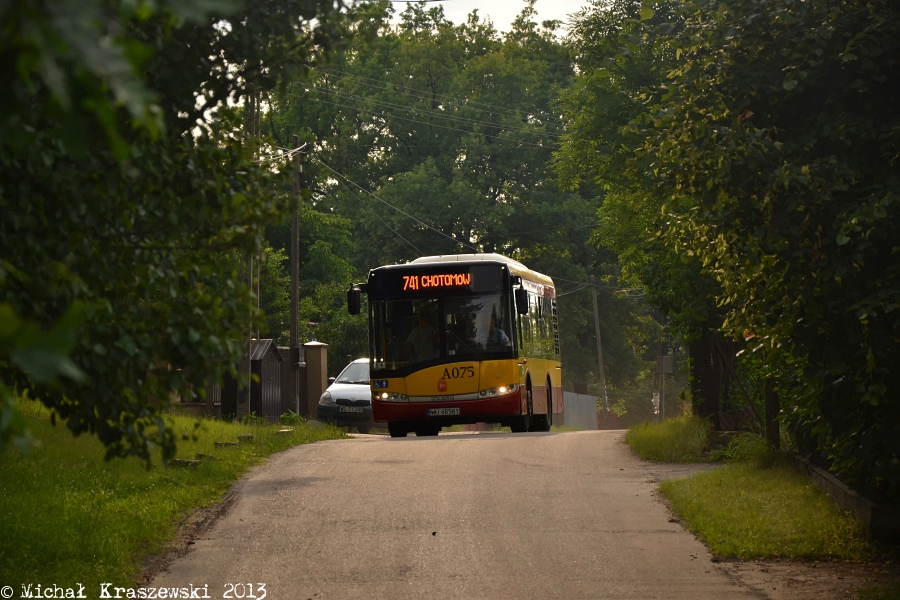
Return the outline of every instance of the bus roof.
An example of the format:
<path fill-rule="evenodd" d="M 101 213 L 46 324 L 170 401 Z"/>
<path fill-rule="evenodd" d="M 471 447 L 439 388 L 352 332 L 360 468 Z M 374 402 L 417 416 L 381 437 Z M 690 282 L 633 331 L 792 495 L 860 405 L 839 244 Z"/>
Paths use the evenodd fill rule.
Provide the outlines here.
<path fill-rule="evenodd" d="M 509 268 L 511 273 L 536 282 L 553 287 L 553 282 L 551 278 L 545 275 L 527 268 L 527 267 L 518 261 L 497 253 L 479 253 L 477 254 L 461 254 L 428 256 L 415 259 L 410 264 L 442 263 L 451 262 L 469 262 L 480 261 L 505 263 Z"/>

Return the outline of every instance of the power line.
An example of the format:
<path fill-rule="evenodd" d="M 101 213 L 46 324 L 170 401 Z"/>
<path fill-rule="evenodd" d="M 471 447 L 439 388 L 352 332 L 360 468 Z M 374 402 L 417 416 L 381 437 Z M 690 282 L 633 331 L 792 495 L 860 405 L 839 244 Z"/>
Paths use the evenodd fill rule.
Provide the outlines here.
<path fill-rule="evenodd" d="M 326 67 L 321 67 L 319 71 L 326 71 L 340 74 L 342 77 L 360 79 L 381 84 L 378 89 L 386 89 L 382 86 L 391 86 L 395 88 L 410 90 L 425 95 L 412 94 L 408 92 L 397 92 L 420 98 L 428 99 L 432 97 L 443 98 L 448 98 L 455 101 L 457 105 L 465 106 L 469 105 L 486 107 L 500 113 L 524 115 L 530 114 L 525 111 L 490 104 L 456 97 L 444 94 L 437 95 L 426 90 L 422 90 L 363 76 L 350 73 L 337 69 Z M 562 121 L 556 119 L 548 118 L 547 121 L 555 124 L 562 125 Z M 371 87 L 377 87 L 371 84 L 362 84 Z"/>
<path fill-rule="evenodd" d="M 497 139 L 514 142 L 522 145 L 531 147 L 549 149 L 547 145 L 483 133 L 479 133 L 475 131 L 455 128 L 419 120 L 402 117 L 392 114 L 387 114 L 383 111 L 380 112 L 355 106 L 332 102 L 318 98 L 301 97 L 304 99 L 350 109 L 378 116 L 416 123 L 463 133 L 467 133 Z M 290 96 L 301 98 L 298 94 L 287 94 Z M 504 129 L 502 126 L 488 125 L 499 129 Z"/>
<path fill-rule="evenodd" d="M 587 285 L 583 285 L 579 287 L 566 292 L 561 293 L 557 293 L 557 297 L 559 297 L 567 295 L 584 289 L 590 286 Z"/>
<path fill-rule="evenodd" d="M 499 237 L 504 237 L 536 233 L 541 233 L 581 229 L 595 227 L 595 224 L 590 224 L 588 225 L 555 228 L 553 229 L 548 229 L 525 231 L 489 234 L 485 236 L 486 238 Z"/>
<path fill-rule="evenodd" d="M 294 149 L 290 149 L 278 147 L 275 148 L 282 151 L 281 155 L 275 154 L 260 157 L 256 160 L 260 163 L 270 161 L 286 159 L 292 158 L 296 154 L 302 151 L 306 144 L 305 142 L 303 145 Z"/>
<path fill-rule="evenodd" d="M 550 149 L 550 146 L 514 139 L 477 132 L 468 130 L 464 130 L 437 124 L 398 116 L 361 108 L 354 106 L 331 102 L 320 99 L 312 99 L 313 101 L 351 109 L 367 113 L 396 119 L 449 130 L 513 142 L 523 145 L 537 148 Z M 301 97 L 295 94 L 287 94 L 291 96 Z"/>
<path fill-rule="evenodd" d="M 360 203 L 363 208 L 384 224 L 389 230 L 419 253 L 419 256 L 424 256 L 425 253 L 408 240 L 401 235 L 395 230 L 376 213 L 367 206 L 361 197 L 357 194 L 342 180 L 338 179 L 339 183 L 345 187 Z"/>
<path fill-rule="evenodd" d="M 310 157 L 323 166 L 336 176 L 352 184 L 360 190 L 365 193 L 388 206 L 398 212 L 457 244 L 470 248 L 477 252 L 479 251 L 476 247 L 456 239 L 446 234 L 395 206 L 372 193 L 339 173 L 334 169 L 316 157 L 312 156 Z"/>
<path fill-rule="evenodd" d="M 420 256 L 424 256 L 424 252 L 396 231 L 376 213 L 367 207 L 360 197 L 346 183 L 351 184 L 363 192 L 418 223 L 459 245 L 469 248 L 478 253 L 478 248 L 472 245 L 452 237 L 386 201 L 359 185 L 340 173 L 320 159 L 310 153 L 305 153 L 337 177 L 338 182 L 349 190 L 355 198 L 360 202 L 363 207 L 380 221 L 398 237 L 418 252 Z M 630 298 L 637 298 L 642 297 L 646 294 L 638 288 L 622 288 L 604 285 L 589 281 L 576 281 L 550 275 L 554 281 L 563 281 L 577 285 L 577 288 L 557 294 L 558 298 L 591 287 L 600 288 L 625 293 Z M 281 157 L 289 157 L 303 150 L 307 145 L 303 145 L 295 149 L 277 148 L 286 152 Z M 595 226 L 591 225 L 561 228 L 559 230 L 577 229 Z M 543 232 L 547 230 L 537 230 L 530 232 L 518 232 L 518 234 Z M 640 291 L 637 295 L 629 293 Z"/>
<path fill-rule="evenodd" d="M 554 281 L 563 281 L 577 285 L 584 285 L 584 287 L 595 287 L 601 289 L 606 289 L 619 292 L 632 292 L 641 290 L 641 288 L 622 288 L 617 286 L 605 285 L 598 283 L 591 283 L 590 280 L 575 281 L 550 275 Z M 571 290 L 575 292 L 579 290 Z M 640 295 L 644 295 L 643 291 Z"/>
<path fill-rule="evenodd" d="M 463 117 L 431 111 L 426 111 L 422 109 L 423 113 L 433 117 L 470 124 L 475 124 L 529 134 L 561 138 L 562 134 L 550 132 L 525 129 Z M 358 100 L 369 101 L 375 104 L 396 110 L 402 110 L 408 113 L 416 114 L 420 111 L 413 107 L 406 105 L 378 100 L 371 97 L 343 92 L 314 84 L 310 84 L 317 90 L 351 100 Z"/>

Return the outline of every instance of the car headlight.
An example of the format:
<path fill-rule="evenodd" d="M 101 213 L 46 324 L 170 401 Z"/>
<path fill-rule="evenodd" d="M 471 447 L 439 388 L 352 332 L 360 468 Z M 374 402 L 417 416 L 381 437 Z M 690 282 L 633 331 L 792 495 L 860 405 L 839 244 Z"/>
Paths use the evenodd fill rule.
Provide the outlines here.
<path fill-rule="evenodd" d="M 324 392 L 320 398 L 320 403 L 329 404 L 334 403 L 334 401 L 330 392 L 326 391 L 327 392 Z"/>

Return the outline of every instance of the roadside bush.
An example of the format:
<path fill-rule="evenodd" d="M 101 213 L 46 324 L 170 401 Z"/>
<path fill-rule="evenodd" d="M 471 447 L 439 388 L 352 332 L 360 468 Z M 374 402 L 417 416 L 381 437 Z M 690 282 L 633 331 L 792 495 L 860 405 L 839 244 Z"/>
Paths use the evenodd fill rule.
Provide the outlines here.
<path fill-rule="evenodd" d="M 689 415 L 656 423 L 645 422 L 629 429 L 626 434 L 626 442 L 642 459 L 663 462 L 702 462 L 708 459 L 703 455 L 709 443 L 709 424 L 706 420 Z"/>
<path fill-rule="evenodd" d="M 742 463 L 749 463 L 761 468 L 766 468 L 782 463 L 781 455 L 760 435 L 748 432 L 741 432 L 733 438 L 725 448 L 719 449 L 710 453 L 710 459 L 716 461 Z"/>
<path fill-rule="evenodd" d="M 303 425 L 306 421 L 302 416 L 289 410 L 280 416 L 279 420 L 282 425 Z"/>

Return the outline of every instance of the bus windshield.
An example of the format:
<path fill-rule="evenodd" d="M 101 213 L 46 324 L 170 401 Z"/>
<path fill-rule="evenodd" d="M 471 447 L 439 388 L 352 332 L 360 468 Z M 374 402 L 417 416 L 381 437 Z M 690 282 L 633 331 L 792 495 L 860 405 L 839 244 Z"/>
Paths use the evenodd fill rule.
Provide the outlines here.
<path fill-rule="evenodd" d="M 414 369 L 444 362 L 514 358 L 515 352 L 509 296 L 505 294 L 488 294 L 484 295 L 456 295 L 437 298 L 425 298 L 375 301 L 370 303 L 372 314 L 372 358 L 375 369 L 389 371 Z"/>

